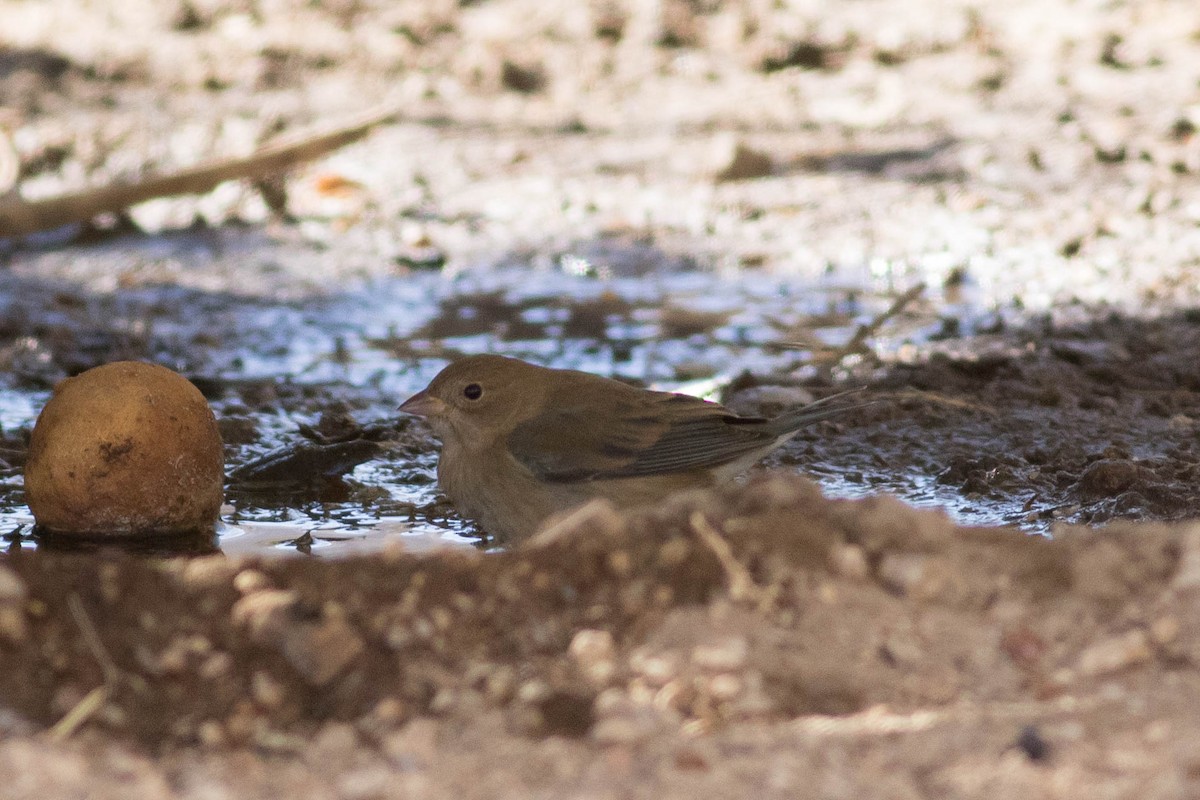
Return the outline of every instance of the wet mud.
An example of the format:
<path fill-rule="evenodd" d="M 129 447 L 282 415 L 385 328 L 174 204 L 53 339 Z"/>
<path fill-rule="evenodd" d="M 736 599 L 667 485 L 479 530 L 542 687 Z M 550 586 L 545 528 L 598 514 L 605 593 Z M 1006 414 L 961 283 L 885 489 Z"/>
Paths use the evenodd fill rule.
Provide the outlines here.
<path fill-rule="evenodd" d="M 919 495 L 918 482 L 941 497 L 954 496 L 951 506 L 962 520 L 1010 523 L 1030 532 L 1050 533 L 1058 522 L 1101 523 L 1120 518 L 1171 520 L 1195 517 L 1198 498 L 1196 486 L 1197 322 L 1194 314 L 1180 313 L 1153 319 L 1136 319 L 1114 314 L 1097 321 L 1059 326 L 1047 321 L 973 340 L 967 351 L 952 345 L 919 364 L 893 365 L 870 388 L 890 401 L 865 409 L 848 436 L 808 432 L 804 447 L 785 450 L 785 462 L 802 466 L 809 458 L 860 470 L 863 482 Z"/>

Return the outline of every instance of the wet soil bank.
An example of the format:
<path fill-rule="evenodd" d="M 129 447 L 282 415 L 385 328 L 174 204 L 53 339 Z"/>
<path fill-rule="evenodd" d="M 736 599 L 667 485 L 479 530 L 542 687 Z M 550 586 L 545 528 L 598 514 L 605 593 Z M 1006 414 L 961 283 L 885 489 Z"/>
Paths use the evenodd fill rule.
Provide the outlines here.
<path fill-rule="evenodd" d="M 894 365 L 870 387 L 874 394 L 888 401 L 867 408 L 853 424 L 806 432 L 799 444 L 784 450 L 782 461 L 802 466 L 805 461 L 841 465 L 840 481 L 861 481 L 874 490 L 889 489 L 919 503 L 923 491 L 949 505 L 960 519 L 1010 523 L 1031 531 L 1048 532 L 1057 521 L 1098 523 L 1120 518 L 1171 520 L 1196 517 L 1200 504 L 1197 482 L 1200 367 L 1200 317 L 1188 311 L 1145 320 L 1102 311 L 1091 321 L 1055 324 L 1047 318 L 1019 329 L 935 344 L 933 355 L 919 363 Z"/>
<path fill-rule="evenodd" d="M 1194 664 L 1200 649 L 1200 531 L 1150 524 L 1063 530 L 1052 540 L 1001 530 L 956 528 L 939 512 L 914 510 L 894 500 L 829 501 L 802 478 L 776 474 L 718 493 L 682 497 L 659 510 L 622 518 L 604 506 L 592 506 L 525 548 L 501 554 L 386 555 L 333 561 L 196 559 L 156 561 L 116 555 L 82 557 L 36 552 L 9 557 L 2 571 L 0 690 L 7 701 L 0 755 L 14 797 L 59 796 L 88 787 L 93 797 L 361 797 L 696 796 L 1016 796 L 1094 797 L 1123 785 L 1151 797 L 1185 796 L 1197 789 L 1192 749 L 1200 687 Z"/>

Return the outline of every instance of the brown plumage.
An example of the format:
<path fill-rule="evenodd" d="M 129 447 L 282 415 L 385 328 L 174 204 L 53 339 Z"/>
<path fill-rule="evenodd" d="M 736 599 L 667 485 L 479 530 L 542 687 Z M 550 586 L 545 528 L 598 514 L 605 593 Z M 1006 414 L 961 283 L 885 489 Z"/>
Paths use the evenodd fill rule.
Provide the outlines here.
<path fill-rule="evenodd" d="M 462 514 L 478 521 L 485 531 L 502 538 L 517 539 L 531 535 L 548 516 L 599 497 L 625 508 L 654 502 L 678 490 L 710 485 L 740 473 L 793 436 L 803 426 L 848 410 L 813 404 L 770 419 L 740 416 L 720 405 L 685 395 L 641 389 L 588 373 L 547 368 L 496 355 L 476 355 L 456 361 L 439 373 L 427 387 L 400 406 L 401 411 L 426 417 L 443 444 L 438 466 L 439 486 Z"/>

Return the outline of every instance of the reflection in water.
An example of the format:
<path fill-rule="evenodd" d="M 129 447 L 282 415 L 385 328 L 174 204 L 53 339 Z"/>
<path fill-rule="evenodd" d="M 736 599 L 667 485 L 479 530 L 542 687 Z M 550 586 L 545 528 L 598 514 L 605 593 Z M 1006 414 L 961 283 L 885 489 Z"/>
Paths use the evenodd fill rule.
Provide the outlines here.
<path fill-rule="evenodd" d="M 115 550 L 135 555 L 160 557 L 209 555 L 220 552 L 216 530 L 178 534 L 147 534 L 132 536 L 58 534 L 35 527 L 31 532 L 29 540 L 41 550 L 65 553 L 87 553 Z"/>
<path fill-rule="evenodd" d="M 253 554 L 265 552 L 294 553 L 317 556 L 342 556 L 371 554 L 394 548 L 412 552 L 423 552 L 444 548 L 474 549 L 479 540 L 429 525 L 415 527 L 406 521 L 382 519 L 373 526 L 352 530 L 331 525 L 323 527 L 293 523 L 242 523 L 222 526 L 220 533 L 221 551 L 231 555 Z"/>

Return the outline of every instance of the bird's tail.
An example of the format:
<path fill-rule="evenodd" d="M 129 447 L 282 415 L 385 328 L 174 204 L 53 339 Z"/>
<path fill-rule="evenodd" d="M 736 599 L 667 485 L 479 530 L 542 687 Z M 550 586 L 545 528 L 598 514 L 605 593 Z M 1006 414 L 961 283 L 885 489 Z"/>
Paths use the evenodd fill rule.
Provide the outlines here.
<path fill-rule="evenodd" d="M 843 415 L 849 412 L 877 404 L 877 400 L 847 404 L 840 404 L 836 402 L 860 394 L 864 389 L 860 387 L 835 394 L 815 401 L 807 405 L 787 411 L 771 420 L 771 426 L 776 429 L 779 435 L 788 434 L 819 421 Z"/>

